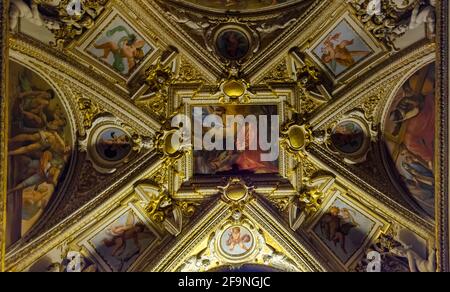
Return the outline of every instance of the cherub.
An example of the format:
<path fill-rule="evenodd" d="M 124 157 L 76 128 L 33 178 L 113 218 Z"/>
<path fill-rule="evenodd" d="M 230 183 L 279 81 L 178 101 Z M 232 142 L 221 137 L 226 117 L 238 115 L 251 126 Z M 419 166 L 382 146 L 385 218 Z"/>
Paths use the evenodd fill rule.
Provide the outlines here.
<path fill-rule="evenodd" d="M 249 249 L 245 244 L 251 242 L 251 238 L 250 235 L 246 234 L 247 235 L 241 235 L 241 231 L 240 227 L 233 227 L 230 233 L 229 234 L 229 238 L 226 243 L 230 250 L 231 251 L 233 251 L 236 246 L 238 246 L 242 249 L 246 251 L 250 250 Z"/>
<path fill-rule="evenodd" d="M 107 59 L 112 53 L 114 58 L 114 62 L 112 65 L 116 70 L 120 72 L 125 73 L 126 70 L 123 59 L 128 59 L 128 72 L 132 71 L 136 65 L 136 61 L 143 59 L 145 54 L 143 48 L 146 44 L 144 40 L 138 40 L 136 34 L 130 34 L 126 28 L 122 26 L 119 26 L 107 32 L 107 36 L 111 37 L 118 32 L 125 32 L 126 36 L 122 37 L 117 43 L 111 41 L 101 44 L 94 44 L 95 49 L 103 50 L 104 54 L 103 54 L 102 58 Z"/>
<path fill-rule="evenodd" d="M 352 51 L 347 48 L 354 44 L 354 40 L 341 40 L 342 33 L 338 33 L 329 36 L 324 43 L 324 47 L 322 50 L 322 59 L 326 64 L 336 62 L 341 65 L 345 67 L 349 67 L 353 66 L 356 62 L 355 57 L 365 57 L 371 53 L 367 51 Z"/>
<path fill-rule="evenodd" d="M 343 251 L 347 254 L 348 254 L 348 252 L 346 246 L 347 237 L 350 233 L 351 230 L 359 226 L 359 225 L 354 218 L 351 213 L 349 209 L 345 208 L 343 208 L 340 213 L 340 225 L 339 229 L 336 233 L 335 236 L 334 241 L 336 244 L 339 242 Z"/>
<path fill-rule="evenodd" d="M 346 243 L 346 239 L 352 229 L 358 227 L 358 224 L 351 214 L 350 210 L 343 208 L 342 209 L 334 206 L 329 209 L 328 213 L 324 215 L 320 222 L 321 233 L 325 235 L 327 239 L 332 242 L 336 245 L 339 243 L 343 251 L 347 254 Z"/>
<path fill-rule="evenodd" d="M 331 241 L 335 240 L 337 232 L 339 231 L 340 223 L 339 215 L 341 211 L 340 208 L 334 206 L 329 209 L 329 210 L 323 217 L 320 222 L 321 233 L 325 235 L 327 239 L 327 240 Z"/>
<path fill-rule="evenodd" d="M 107 232 L 111 237 L 111 238 L 103 240 L 103 244 L 107 247 L 112 249 L 111 255 L 115 257 L 120 256 L 125 252 L 128 240 L 133 240 L 139 252 L 141 248 L 139 240 L 139 235 L 144 233 L 146 230 L 146 226 L 142 223 L 139 222 L 135 223 L 134 215 L 130 214 L 127 219 L 127 221 L 125 224 L 112 227 L 107 230 Z"/>

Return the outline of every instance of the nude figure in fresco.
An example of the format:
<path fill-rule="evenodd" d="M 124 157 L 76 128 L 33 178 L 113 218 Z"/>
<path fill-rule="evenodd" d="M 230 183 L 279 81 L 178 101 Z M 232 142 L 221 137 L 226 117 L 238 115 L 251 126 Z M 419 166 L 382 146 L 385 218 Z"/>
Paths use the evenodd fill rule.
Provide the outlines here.
<path fill-rule="evenodd" d="M 20 134 L 10 139 L 10 143 L 24 143 L 29 142 L 29 144 L 18 148 L 9 152 L 9 156 L 25 155 L 37 151 L 41 151 L 47 149 L 52 149 L 53 152 L 60 153 L 68 153 L 70 150 L 70 146 L 66 146 L 64 141 L 57 132 L 53 131 L 43 130 L 33 134 Z"/>
<path fill-rule="evenodd" d="M 136 34 L 130 34 L 126 28 L 122 26 L 119 26 L 107 32 L 107 35 L 110 37 L 119 32 L 125 32 L 127 35 L 121 38 L 117 43 L 113 42 L 108 42 L 101 44 L 94 44 L 95 49 L 103 50 L 104 54 L 101 58 L 108 59 L 111 54 L 113 54 L 114 61 L 112 65 L 114 69 L 118 71 L 123 73 L 127 71 L 130 72 L 134 69 L 137 63 L 137 60 L 140 60 L 144 58 L 144 52 L 142 48 L 146 45 L 145 40 L 138 40 Z M 126 70 L 124 63 L 124 59 L 128 59 L 128 70 Z"/>
<path fill-rule="evenodd" d="M 64 112 L 60 109 L 55 111 L 53 120 L 49 122 L 47 122 L 47 128 L 54 131 L 62 131 L 67 124 L 67 122 L 64 116 Z"/>
<path fill-rule="evenodd" d="M 19 102 L 19 107 L 20 111 L 24 118 L 31 128 L 41 128 L 45 127 L 47 122 L 47 118 L 44 112 L 48 107 L 50 105 L 50 101 L 54 99 L 55 95 L 54 90 L 50 90 L 46 91 L 30 91 L 21 93 L 17 98 Z"/>
<path fill-rule="evenodd" d="M 54 186 L 50 184 L 42 183 L 44 184 L 41 184 L 35 188 L 31 188 L 23 191 L 23 201 L 31 205 L 39 204 L 44 206 L 48 204 L 45 201 L 45 199 L 49 198 L 51 194 L 52 194 L 54 190 Z"/>
<path fill-rule="evenodd" d="M 354 57 L 366 57 L 371 53 L 368 51 L 352 51 L 347 48 L 353 44 L 355 40 L 340 40 L 341 36 L 341 33 L 337 33 L 330 36 L 325 40 L 324 45 L 325 46 L 322 50 L 322 60 L 327 64 L 335 62 L 345 67 L 350 67 L 357 63 Z"/>
<path fill-rule="evenodd" d="M 42 78 L 34 72 L 11 65 L 17 72 L 13 77 L 15 90 L 11 92 L 10 104 L 11 112 L 11 137 L 8 142 L 9 170 L 12 174 L 8 186 L 8 192 L 9 208 L 14 209 L 14 225 L 11 232 L 13 241 L 17 240 L 27 232 L 38 219 L 50 201 L 57 188 L 71 153 L 72 148 L 65 141 L 67 121 L 65 111 L 57 96 L 56 91 L 50 88 Z"/>
<path fill-rule="evenodd" d="M 435 131 L 434 126 L 434 100 L 433 96 L 422 96 L 424 95 L 414 93 L 410 86 L 406 85 L 404 88 L 405 92 L 405 96 L 398 104 L 395 110 L 391 111 L 390 120 L 396 123 L 396 127 L 393 133 L 394 136 L 398 135 L 401 127 L 405 126 L 405 132 L 403 142 L 407 149 L 413 154 L 426 162 L 429 169 L 433 169 L 434 153 L 434 136 Z"/>
<path fill-rule="evenodd" d="M 18 148 L 9 152 L 9 156 L 20 156 L 24 158 L 38 154 L 40 158 L 36 160 L 29 157 L 30 161 L 27 166 L 34 170 L 19 183 L 15 187 L 10 189 L 7 193 L 12 193 L 33 186 L 37 186 L 45 182 L 57 186 L 58 180 L 71 152 L 71 147 L 66 145 L 64 141 L 56 131 L 39 131 L 38 133 L 30 134 L 20 134 L 14 137 L 10 141 L 10 143 L 24 143 L 29 142 L 30 144 Z"/>
<path fill-rule="evenodd" d="M 12 193 L 34 186 L 38 186 L 43 183 L 47 183 L 56 186 L 64 166 L 68 159 L 68 152 L 65 152 L 61 154 L 49 151 L 46 151 L 42 153 L 40 160 L 32 160 L 28 166 L 34 166 L 34 171 L 30 174 L 22 181 L 13 188 L 8 191 L 8 193 Z M 70 149 L 68 150 L 70 153 Z"/>
<path fill-rule="evenodd" d="M 326 213 L 320 222 L 321 233 L 325 236 L 327 240 L 332 242 L 336 245 L 339 244 L 344 253 L 348 254 L 346 246 L 347 237 L 352 229 L 358 226 L 357 222 L 356 222 L 348 209 L 341 209 L 334 206 L 330 208 L 327 214 Z"/>
<path fill-rule="evenodd" d="M 138 224 L 124 225 L 118 226 L 110 228 L 107 232 L 113 237 L 111 239 L 107 239 L 103 240 L 103 244 L 108 248 L 112 248 L 112 253 L 111 251 L 112 256 L 116 257 L 121 255 L 125 252 L 126 246 L 128 240 L 132 240 L 140 251 L 139 235 L 145 231 L 146 227 L 141 223 L 136 223 Z"/>
<path fill-rule="evenodd" d="M 242 250 L 247 251 L 250 249 L 244 244 L 252 242 L 251 241 L 251 239 L 250 235 L 246 234 L 247 235 L 241 235 L 241 229 L 238 227 L 233 227 L 231 231 L 230 233 L 229 231 L 229 237 L 226 243 L 230 251 L 234 250 L 236 246 L 239 246 Z"/>
<path fill-rule="evenodd" d="M 334 240 L 335 244 L 340 242 L 342 250 L 347 254 L 348 254 L 347 248 L 346 247 L 347 237 L 352 229 L 356 228 L 359 225 L 355 220 L 350 212 L 350 210 L 346 208 L 343 208 L 340 213 L 340 227 L 337 233 Z"/>

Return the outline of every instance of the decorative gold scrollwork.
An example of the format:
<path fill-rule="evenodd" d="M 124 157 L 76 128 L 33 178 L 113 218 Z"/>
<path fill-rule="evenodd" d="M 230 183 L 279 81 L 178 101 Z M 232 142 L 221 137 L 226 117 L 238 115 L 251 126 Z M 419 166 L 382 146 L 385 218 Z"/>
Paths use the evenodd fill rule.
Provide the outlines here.
<path fill-rule="evenodd" d="M 99 107 L 90 100 L 86 98 L 80 98 L 78 101 L 78 105 L 81 112 L 83 116 L 83 124 L 85 128 L 86 129 L 90 129 L 92 126 L 95 119 L 98 115 L 102 113 L 102 112 Z"/>
<path fill-rule="evenodd" d="M 309 217 L 316 213 L 320 210 L 324 200 L 324 195 L 322 191 L 321 191 L 317 188 L 312 188 L 312 189 L 302 192 L 298 197 L 298 202 L 299 200 L 301 210 L 305 213 L 306 217 Z"/>
<path fill-rule="evenodd" d="M 296 157 L 301 159 L 306 157 L 306 150 L 308 146 L 313 140 L 313 135 L 309 125 L 300 125 L 294 121 L 290 121 L 282 127 L 280 141 L 281 139 L 281 145 L 288 153 L 292 154 Z"/>
<path fill-rule="evenodd" d="M 196 210 L 197 204 L 192 202 L 180 201 L 173 199 L 171 195 L 165 190 L 160 190 L 159 195 L 154 199 L 149 202 L 145 207 L 145 211 L 148 217 L 152 220 L 157 223 L 161 223 L 165 221 L 176 208 L 179 208 L 184 216 L 189 217 L 193 216 Z"/>
<path fill-rule="evenodd" d="M 160 92 L 170 86 L 172 82 L 173 74 L 172 70 L 169 68 L 165 68 L 162 66 L 160 62 L 157 65 L 153 66 L 149 69 L 147 70 L 146 75 L 147 76 L 145 80 L 146 83 L 149 87 L 149 91 L 157 93 L 158 92 Z"/>
<path fill-rule="evenodd" d="M 153 113 L 157 115 L 162 119 L 166 119 L 167 112 L 168 90 L 170 86 L 174 81 L 174 75 L 171 69 L 163 66 L 160 61 L 158 64 L 151 67 L 146 71 L 145 86 L 146 84 L 147 88 L 144 94 L 138 98 L 135 101 L 138 106 L 148 110 Z"/>
<path fill-rule="evenodd" d="M 253 194 L 255 189 L 253 185 L 249 185 L 241 178 L 230 178 L 225 186 L 219 186 L 218 188 L 220 191 L 223 200 L 231 205 L 236 209 L 241 209 L 241 207 L 253 198 Z"/>
<path fill-rule="evenodd" d="M 305 65 L 299 68 L 297 68 L 297 79 L 299 87 L 302 88 L 309 90 L 314 90 L 317 86 L 322 84 L 322 74 L 320 70 L 310 62 L 309 61 L 305 61 Z"/>
<path fill-rule="evenodd" d="M 44 15 L 43 17 L 46 23 L 47 28 L 54 34 L 56 41 L 54 44 L 57 47 L 61 48 L 71 41 L 76 39 L 89 29 L 93 27 L 97 18 L 101 15 L 108 0 L 87 0 L 81 1 L 80 11 L 73 15 L 69 15 L 67 7 L 70 7 L 71 0 L 61 0 L 56 8 L 52 5 L 52 1 L 48 0 L 35 0 L 36 4 L 48 9 L 56 11 L 58 15 L 56 22 L 54 19 L 48 18 Z"/>
<path fill-rule="evenodd" d="M 177 129 L 172 129 L 170 130 L 163 130 L 156 134 L 155 139 L 155 143 L 157 150 L 165 156 L 170 158 L 172 160 L 177 160 L 184 156 L 189 150 L 184 146 L 187 146 L 183 144 L 181 131 Z"/>
<path fill-rule="evenodd" d="M 399 23 L 403 20 L 405 14 L 414 9 L 420 2 L 416 0 L 407 0 L 403 1 L 402 5 L 395 3 L 391 3 L 394 1 L 388 0 L 381 0 L 381 8 L 380 13 L 371 13 L 370 4 L 369 0 L 362 1 L 348 0 L 349 4 L 354 8 L 359 19 L 365 25 L 366 29 L 372 33 L 375 37 L 387 45 L 391 49 L 396 51 L 398 50 L 394 44 L 395 40 L 403 35 L 408 30 L 408 25 Z"/>

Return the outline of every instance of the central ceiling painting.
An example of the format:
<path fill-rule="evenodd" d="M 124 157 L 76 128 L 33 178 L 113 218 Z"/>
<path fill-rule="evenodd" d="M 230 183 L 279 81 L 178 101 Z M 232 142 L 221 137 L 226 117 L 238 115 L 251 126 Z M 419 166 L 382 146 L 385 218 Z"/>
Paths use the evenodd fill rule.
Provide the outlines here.
<path fill-rule="evenodd" d="M 260 116 L 273 116 L 277 114 L 277 107 L 268 105 L 256 106 L 242 106 L 227 105 L 223 106 L 214 106 L 202 107 L 199 115 L 194 109 L 193 118 L 195 124 L 203 123 L 202 138 L 206 135 L 215 135 L 215 139 L 221 139 L 221 141 L 214 141 L 214 143 L 224 145 L 224 149 L 228 143 L 227 140 L 234 141 L 233 149 L 242 149 L 244 146 L 246 150 L 216 150 L 211 151 L 203 150 L 194 151 L 194 172 L 196 175 L 245 174 L 271 174 L 278 173 L 278 160 L 272 161 L 263 161 L 261 154 L 267 153 L 259 144 L 256 150 L 251 150 L 251 141 L 255 141 L 261 133 L 256 129 L 248 124 L 241 128 L 244 130 L 243 140 L 239 128 L 237 131 L 235 125 L 230 129 L 228 128 L 227 117 L 234 117 L 239 118 L 239 115 L 246 119 L 250 115 L 259 119 Z M 205 127 L 204 118 L 210 115 L 217 115 L 222 123 L 211 128 Z M 269 118 L 269 124 L 267 128 L 267 137 L 270 137 L 271 122 Z"/>

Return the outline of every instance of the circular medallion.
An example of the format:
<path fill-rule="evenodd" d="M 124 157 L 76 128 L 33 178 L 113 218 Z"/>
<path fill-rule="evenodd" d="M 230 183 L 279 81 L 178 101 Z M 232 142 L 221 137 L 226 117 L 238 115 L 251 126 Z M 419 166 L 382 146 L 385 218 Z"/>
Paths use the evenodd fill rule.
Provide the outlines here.
<path fill-rule="evenodd" d="M 166 154 L 170 156 L 175 155 L 182 149 L 182 143 L 181 145 L 182 138 L 179 133 L 178 131 L 171 131 L 165 136 L 163 149 Z"/>
<path fill-rule="evenodd" d="M 249 254 L 253 251 L 255 245 L 255 241 L 253 235 L 248 228 L 241 226 L 231 226 L 225 230 L 220 239 L 220 243 L 219 243 L 221 251 L 228 257 L 236 259 L 243 257 Z"/>
<path fill-rule="evenodd" d="M 109 162 L 119 162 L 126 158 L 130 154 L 132 149 L 131 140 L 127 133 L 122 130 L 118 128 L 107 128 L 100 133 L 97 139 L 96 144 L 96 150 L 99 156 L 103 159 Z"/>
<path fill-rule="evenodd" d="M 246 87 L 244 83 L 236 80 L 230 80 L 225 83 L 223 87 L 223 91 L 228 97 L 233 98 L 238 98 L 245 94 L 246 90 Z"/>
<path fill-rule="evenodd" d="M 216 39 L 216 45 L 217 51 L 220 55 L 222 57 L 228 60 L 239 60 L 244 58 L 249 53 L 251 45 L 249 39 L 245 33 L 239 30 L 235 29 L 226 29 L 219 33 Z"/>
<path fill-rule="evenodd" d="M 247 194 L 248 191 L 247 190 L 244 185 L 238 184 L 234 184 L 229 186 L 226 191 L 226 197 L 231 200 L 234 201 L 239 201 L 243 199 Z"/>
<path fill-rule="evenodd" d="M 289 128 L 288 133 L 289 142 L 291 145 L 295 150 L 303 148 L 305 145 L 305 132 L 303 128 L 299 126 L 293 126 Z"/>
<path fill-rule="evenodd" d="M 360 124 L 354 121 L 345 121 L 340 123 L 333 129 L 331 137 L 332 142 L 335 148 L 339 151 L 345 154 L 354 154 L 358 152 L 364 145 L 365 140 L 366 136 L 364 131 Z"/>

